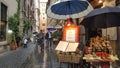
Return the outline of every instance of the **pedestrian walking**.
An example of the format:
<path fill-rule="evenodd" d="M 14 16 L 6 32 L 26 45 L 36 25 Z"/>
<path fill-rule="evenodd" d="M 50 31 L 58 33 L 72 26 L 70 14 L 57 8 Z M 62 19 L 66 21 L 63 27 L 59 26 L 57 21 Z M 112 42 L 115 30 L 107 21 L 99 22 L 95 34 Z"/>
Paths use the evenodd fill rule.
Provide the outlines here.
<path fill-rule="evenodd" d="M 27 34 L 25 34 L 27 33 L 23 34 L 22 43 L 23 43 L 23 47 L 26 48 L 27 48 L 28 39 L 27 38 Z"/>
<path fill-rule="evenodd" d="M 44 48 L 44 35 L 43 30 L 39 30 L 41 31 L 39 32 L 37 37 L 38 39 L 37 38 L 38 42 L 37 40 L 38 45 L 38 49 L 40 45 L 41 49 L 41 52 Z"/>
<path fill-rule="evenodd" d="M 16 39 L 17 47 L 21 46 L 21 38 L 22 37 L 18 36 L 14 39 Z"/>
<path fill-rule="evenodd" d="M 47 41 L 47 47 L 48 45 L 51 49 L 52 45 L 52 31 L 51 33 L 49 29 L 45 36 L 45 38 Z"/>

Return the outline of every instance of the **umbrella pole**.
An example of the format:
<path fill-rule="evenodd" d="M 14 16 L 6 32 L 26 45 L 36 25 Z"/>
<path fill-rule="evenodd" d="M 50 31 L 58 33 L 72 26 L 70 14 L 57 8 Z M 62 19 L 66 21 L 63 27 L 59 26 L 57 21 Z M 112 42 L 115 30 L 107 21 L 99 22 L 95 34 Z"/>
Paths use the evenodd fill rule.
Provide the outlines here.
<path fill-rule="evenodd" d="M 106 40 L 108 40 L 107 29 L 106 27 Z"/>
<path fill-rule="evenodd" d="M 110 35 L 108 35 L 107 31 L 108 32 L 106 27 L 106 39 L 107 41 L 110 40 Z"/>

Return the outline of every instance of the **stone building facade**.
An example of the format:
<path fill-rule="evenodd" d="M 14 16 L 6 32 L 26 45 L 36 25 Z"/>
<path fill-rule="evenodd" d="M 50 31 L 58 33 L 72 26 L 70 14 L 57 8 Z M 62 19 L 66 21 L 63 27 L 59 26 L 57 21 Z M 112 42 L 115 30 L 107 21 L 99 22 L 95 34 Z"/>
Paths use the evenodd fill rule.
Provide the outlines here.
<path fill-rule="evenodd" d="M 17 8 L 17 4 L 16 0 L 0 0 L 0 46 L 1 48 L 3 44 L 4 45 L 8 44 L 7 42 L 7 38 L 8 24 L 8 17 L 12 16 L 15 12 L 16 14 Z M 12 3 L 12 4 L 11 5 L 11 3 Z"/>

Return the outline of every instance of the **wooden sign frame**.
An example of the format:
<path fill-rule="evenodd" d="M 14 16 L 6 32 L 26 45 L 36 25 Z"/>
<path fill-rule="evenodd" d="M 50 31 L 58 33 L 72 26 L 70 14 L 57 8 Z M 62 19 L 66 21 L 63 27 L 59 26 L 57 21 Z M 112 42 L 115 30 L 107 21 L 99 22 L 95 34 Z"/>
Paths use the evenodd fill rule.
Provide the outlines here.
<path fill-rule="evenodd" d="M 62 39 L 63 41 L 74 42 L 79 42 L 79 38 L 80 34 L 79 36 L 80 32 L 80 26 L 64 26 L 63 30 L 63 34 Z"/>

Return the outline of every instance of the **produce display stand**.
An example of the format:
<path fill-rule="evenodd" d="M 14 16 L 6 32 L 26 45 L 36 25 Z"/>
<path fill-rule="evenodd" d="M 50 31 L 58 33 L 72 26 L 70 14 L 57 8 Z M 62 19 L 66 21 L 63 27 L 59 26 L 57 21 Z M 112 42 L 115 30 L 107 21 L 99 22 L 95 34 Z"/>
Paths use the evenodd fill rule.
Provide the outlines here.
<path fill-rule="evenodd" d="M 91 66 L 91 68 L 95 68 L 93 67 L 98 68 L 112 68 L 112 64 L 117 60 L 118 60 L 115 56 L 108 59 L 103 58 L 105 59 L 103 59 L 99 57 L 95 58 L 96 57 L 92 58 L 94 57 L 87 58 L 83 57 L 84 60 L 86 60 L 86 62 L 89 62 Z"/>
<path fill-rule="evenodd" d="M 118 55 L 113 55 L 113 51 L 109 40 L 107 40 L 101 37 L 97 37 L 97 36 L 93 38 L 91 38 L 89 43 L 91 43 L 89 45 L 91 46 L 84 50 L 86 50 L 87 51 L 83 58 L 85 61 L 90 63 L 91 68 L 95 68 L 93 67 L 98 68 L 112 68 L 112 64 L 116 61 L 119 60 L 117 56 Z"/>

